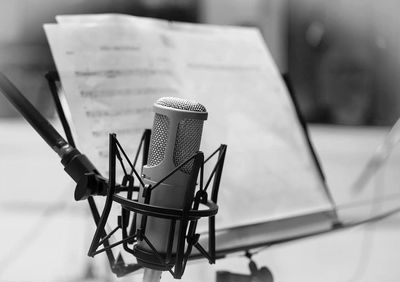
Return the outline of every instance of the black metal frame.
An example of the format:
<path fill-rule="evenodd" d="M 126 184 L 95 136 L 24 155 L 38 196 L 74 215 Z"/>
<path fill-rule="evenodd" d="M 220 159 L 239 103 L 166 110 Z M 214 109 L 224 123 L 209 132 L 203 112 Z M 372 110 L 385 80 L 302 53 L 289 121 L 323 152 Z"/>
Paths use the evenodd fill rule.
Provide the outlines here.
<path fill-rule="evenodd" d="M 112 271 L 118 276 L 122 276 L 148 265 L 145 261 L 140 260 L 142 252 L 137 246 L 138 242 L 145 241 L 151 249 L 150 255 L 156 259 L 154 263 L 159 269 L 169 271 L 176 278 L 181 278 L 193 248 L 196 248 L 201 256 L 206 258 L 210 263 L 215 263 L 216 256 L 215 245 L 215 216 L 218 212 L 217 199 L 227 146 L 223 144 L 205 160 L 202 152 L 198 152 L 168 174 L 161 180 L 153 186 L 145 185 L 135 168 L 141 151 L 142 153 L 142 168 L 146 163 L 148 154 L 151 131 L 147 129 L 143 134 L 134 160 L 132 163 L 118 141 L 115 134 L 109 134 L 109 180 L 105 204 L 101 216 L 94 200 L 90 195 L 88 201 L 97 228 L 87 255 L 94 256 L 102 252 L 106 252 Z M 194 162 L 189 182 L 194 187 L 199 180 L 198 188 L 194 198 L 186 197 L 184 209 L 176 209 L 150 205 L 151 192 L 190 161 Z M 146 221 L 148 217 L 161 218 L 170 222 L 167 251 L 166 253 L 159 253 L 146 235 Z M 70 127 L 61 102 L 63 93 L 58 85 L 59 79 L 57 72 L 53 71 L 46 74 L 59 117 L 64 128 L 69 144 L 75 144 Z M 118 225 L 108 234 L 104 230 L 114 202 L 121 204 L 121 213 L 118 217 Z M 208 251 L 199 242 L 200 234 L 196 233 L 198 219 L 208 217 Z M 120 254 L 116 260 L 111 249 L 121 244 L 125 251 L 138 257 L 139 264 L 126 264 Z M 204 178 L 204 165 L 212 158 L 218 154 L 218 158 L 206 182 Z M 121 186 L 116 184 L 116 162 L 117 158 L 124 173 Z M 110 245 L 109 238 L 121 228 L 123 239 Z M 143 204 L 133 197 L 133 193 L 139 191 L 141 186 L 144 199 Z M 210 198 L 206 191 L 213 180 Z M 123 160 L 131 167 L 128 174 Z M 136 222 L 139 213 L 141 217 L 141 223 Z M 126 197 L 121 196 L 120 192 L 128 192 Z M 176 252 L 171 251 L 174 244 L 176 244 Z M 200 204 L 208 208 L 199 210 Z M 140 186 L 134 186 L 135 181 L 139 182 Z M 179 235 L 174 235 L 176 228 Z"/>
<path fill-rule="evenodd" d="M 176 278 L 181 278 L 193 248 L 196 248 L 203 257 L 207 258 L 210 263 L 215 263 L 215 223 L 214 218 L 218 211 L 216 201 L 221 173 L 226 151 L 226 145 L 221 145 L 205 162 L 203 152 L 198 152 L 181 164 L 153 186 L 145 185 L 135 168 L 140 149 L 136 153 L 135 162 L 131 162 L 118 141 L 115 134 L 110 134 L 109 146 L 109 166 L 109 187 L 105 205 L 92 242 L 88 255 L 93 256 L 122 244 L 124 250 L 138 257 L 142 251 L 137 246 L 138 242 L 145 241 L 151 249 L 150 253 L 155 259 L 154 265 L 159 269 L 168 271 Z M 189 194 L 183 202 L 190 203 L 185 208 L 179 209 L 150 205 L 152 191 L 158 188 L 165 181 L 190 161 L 194 161 L 189 182 L 195 185 L 199 175 L 199 187 L 192 200 Z M 169 221 L 170 226 L 168 238 L 167 252 L 162 254 L 157 251 L 154 245 L 146 235 L 146 223 L 148 217 L 162 218 Z M 199 218 L 209 217 L 209 239 L 208 251 L 198 242 L 200 235 L 195 232 Z M 118 218 L 118 226 L 108 234 L 104 236 L 104 227 L 110 214 L 113 203 L 121 204 L 121 214 Z M 218 159 L 205 185 L 204 176 L 204 164 L 218 153 Z M 107 239 L 120 229 L 122 233 L 122 240 L 99 249 Z M 125 174 L 121 184 L 116 190 L 116 162 L 117 158 Z M 133 192 L 139 192 L 139 186 L 133 185 L 136 179 L 142 188 L 144 203 L 133 198 Z M 141 145 L 148 142 L 149 131 L 145 131 L 141 140 L 139 147 L 149 147 Z M 210 200 L 206 191 L 214 178 L 214 181 Z M 127 197 L 120 196 L 118 191 L 127 191 Z M 128 174 L 122 156 L 129 165 L 130 170 Z M 177 252 L 173 253 L 172 246 L 176 243 Z M 198 210 L 201 203 L 208 209 Z M 141 214 L 141 221 L 137 222 L 138 214 Z M 147 266 L 146 262 L 142 262 L 138 259 L 141 265 Z M 174 236 L 176 228 L 178 236 Z"/>

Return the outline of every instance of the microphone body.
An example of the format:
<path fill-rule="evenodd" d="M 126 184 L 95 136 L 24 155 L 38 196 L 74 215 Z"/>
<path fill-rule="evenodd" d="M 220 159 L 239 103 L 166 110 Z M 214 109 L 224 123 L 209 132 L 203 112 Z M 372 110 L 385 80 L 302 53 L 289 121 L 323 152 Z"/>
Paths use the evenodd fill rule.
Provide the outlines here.
<path fill-rule="evenodd" d="M 158 100 L 154 105 L 155 116 L 150 144 L 148 162 L 143 168 L 143 183 L 153 186 L 199 151 L 203 125 L 208 115 L 205 107 L 200 104 L 177 98 L 166 97 Z M 194 196 L 195 184 L 190 181 L 193 163 L 191 160 L 152 190 L 149 205 L 180 209 L 190 209 L 191 204 Z M 159 254 L 166 254 L 170 239 L 171 220 L 147 216 L 144 233 Z M 159 262 L 152 252 L 151 248 L 145 241 L 141 241 L 135 246 L 136 256 L 139 263 L 150 268 L 164 270 L 159 264 Z M 180 226 L 178 221 L 173 240 L 172 254 L 176 254 L 177 234 Z M 141 188 L 138 201 L 143 203 L 144 199 Z M 142 215 L 138 215 L 137 227 L 140 228 Z"/>

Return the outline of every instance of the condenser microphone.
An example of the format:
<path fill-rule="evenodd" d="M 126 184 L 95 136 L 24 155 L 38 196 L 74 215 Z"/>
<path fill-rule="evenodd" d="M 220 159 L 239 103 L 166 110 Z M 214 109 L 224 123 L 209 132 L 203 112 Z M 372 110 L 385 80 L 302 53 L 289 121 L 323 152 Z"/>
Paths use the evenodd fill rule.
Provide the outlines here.
<path fill-rule="evenodd" d="M 194 197 L 195 186 L 190 179 L 193 167 L 193 159 L 185 164 L 187 160 L 199 151 L 204 119 L 206 121 L 208 114 L 205 107 L 199 103 L 173 97 L 165 97 L 157 100 L 153 107 L 155 114 L 147 163 L 143 168 L 143 179 L 145 184 L 153 186 L 159 181 L 163 180 L 155 190 L 151 190 L 150 205 L 167 208 L 184 209 L 190 208 L 191 202 L 186 200 Z M 139 241 L 135 248 L 135 255 L 139 264 L 152 269 L 165 270 L 159 263 L 159 258 L 155 257 L 152 247 L 161 255 L 167 253 L 167 247 L 171 248 L 171 243 L 169 244 L 170 221 L 162 218 L 148 216 L 144 232 L 152 246 L 143 241 Z M 177 233 L 175 231 L 172 254 L 176 253 Z M 182 165 L 180 168 L 164 181 L 165 176 Z M 143 202 L 142 189 L 139 193 L 139 202 Z M 137 223 L 139 228 L 141 216 L 139 214 Z"/>

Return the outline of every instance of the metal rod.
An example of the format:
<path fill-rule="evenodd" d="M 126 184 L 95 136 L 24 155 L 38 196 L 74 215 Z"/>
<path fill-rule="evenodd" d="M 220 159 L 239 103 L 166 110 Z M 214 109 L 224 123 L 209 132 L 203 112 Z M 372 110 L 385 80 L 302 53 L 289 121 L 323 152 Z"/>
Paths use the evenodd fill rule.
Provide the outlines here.
<path fill-rule="evenodd" d="M 10 102 L 31 125 L 37 132 L 45 141 L 59 156 L 63 156 L 65 152 L 66 148 L 71 147 L 66 141 L 54 128 L 24 96 L 8 78 L 4 74 L 0 73 L 0 90 Z"/>
<path fill-rule="evenodd" d="M 64 96 L 57 86 L 57 82 L 61 82 L 58 73 L 55 71 L 49 71 L 45 76 L 48 82 L 50 90 L 56 107 L 57 113 L 61 122 L 68 142 L 71 146 L 76 147 L 72 133 L 71 127 L 66 116 L 61 99 L 65 100 Z"/>
<path fill-rule="evenodd" d="M 96 250 L 99 246 L 98 242 L 101 240 L 101 235 L 105 233 L 105 226 L 112 207 L 113 199 L 113 195 L 115 192 L 115 177 L 116 153 L 115 155 L 116 148 L 115 139 L 115 134 L 110 134 L 109 137 L 109 187 L 107 192 L 107 196 L 103 211 L 97 226 L 88 254 L 89 256 L 93 256 L 97 254 Z"/>
<path fill-rule="evenodd" d="M 143 282 L 156 282 L 160 281 L 162 272 L 158 270 L 148 269 L 150 268 L 146 268 L 144 269 Z"/>
<path fill-rule="evenodd" d="M 106 251 L 113 248 L 114 247 L 124 243 L 125 242 L 129 241 L 135 237 L 136 235 L 132 236 L 130 236 L 126 238 L 115 243 L 109 245 L 109 246 L 102 249 L 96 251 L 92 253 L 92 256 L 94 256 L 98 254 Z"/>

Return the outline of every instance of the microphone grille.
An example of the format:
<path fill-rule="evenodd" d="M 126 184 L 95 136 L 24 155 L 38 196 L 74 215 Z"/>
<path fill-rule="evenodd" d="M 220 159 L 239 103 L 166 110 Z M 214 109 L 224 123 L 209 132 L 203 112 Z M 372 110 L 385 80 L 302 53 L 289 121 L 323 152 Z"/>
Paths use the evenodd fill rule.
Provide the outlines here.
<path fill-rule="evenodd" d="M 148 160 L 148 166 L 155 166 L 162 162 L 164 158 L 167 144 L 168 134 L 169 121 L 167 116 L 159 114 L 156 114 L 154 119 L 153 128 L 150 145 Z"/>
<path fill-rule="evenodd" d="M 183 116 L 179 116 L 179 109 L 188 112 L 207 113 L 206 108 L 201 104 L 196 102 L 192 102 L 184 99 L 172 97 L 164 97 L 159 99 L 158 99 L 155 105 L 167 108 L 167 112 L 165 114 L 156 113 L 154 120 L 147 165 L 150 166 L 158 166 L 166 157 L 171 158 L 175 167 L 179 166 L 192 156 L 199 150 L 204 120 L 193 118 L 189 118 L 190 114 L 185 117 L 185 112 Z M 168 140 L 171 129 L 170 126 L 170 118 L 173 119 L 178 118 L 178 115 L 180 119 L 177 125 L 175 140 L 175 144 L 168 144 Z M 193 159 L 179 169 L 184 173 L 189 174 L 191 173 L 193 164 Z M 166 156 L 168 151 L 172 152 L 172 155 Z M 173 149 L 167 151 L 167 147 Z"/>
<path fill-rule="evenodd" d="M 181 110 L 191 111 L 200 112 L 207 112 L 205 107 L 202 104 L 184 99 L 175 97 L 165 97 L 158 99 L 155 104 L 162 106 L 176 109 Z"/>
<path fill-rule="evenodd" d="M 175 166 L 178 166 L 192 156 L 199 150 L 202 133 L 203 125 L 203 120 L 191 119 L 184 119 L 179 123 L 175 143 L 173 159 Z M 190 174 L 192 170 L 193 160 L 183 166 L 181 169 L 184 173 Z"/>

